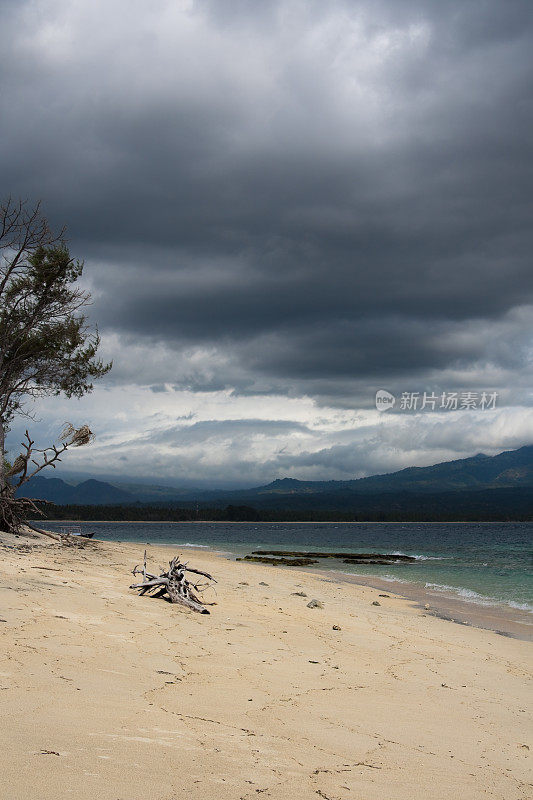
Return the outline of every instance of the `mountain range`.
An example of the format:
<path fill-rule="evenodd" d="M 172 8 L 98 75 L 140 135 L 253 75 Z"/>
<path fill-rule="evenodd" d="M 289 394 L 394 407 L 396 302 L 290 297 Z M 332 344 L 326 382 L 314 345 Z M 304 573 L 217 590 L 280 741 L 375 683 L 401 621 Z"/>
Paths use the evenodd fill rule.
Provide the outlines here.
<path fill-rule="evenodd" d="M 62 505 L 130 505 L 135 503 L 165 505 L 171 504 L 188 505 L 195 503 L 206 505 L 244 504 L 261 508 L 307 507 L 319 508 L 346 507 L 359 501 L 362 495 L 378 495 L 410 493 L 429 494 L 481 491 L 501 489 L 523 489 L 528 497 L 528 489 L 533 489 L 533 444 L 516 450 L 503 452 L 495 456 L 481 454 L 468 458 L 445 462 L 426 467 L 412 467 L 391 473 L 351 480 L 303 481 L 292 478 L 277 479 L 267 485 L 244 490 L 198 490 L 124 483 L 118 480 L 115 484 L 90 478 L 74 486 L 59 478 L 35 477 L 24 486 L 20 496 L 32 497 Z"/>

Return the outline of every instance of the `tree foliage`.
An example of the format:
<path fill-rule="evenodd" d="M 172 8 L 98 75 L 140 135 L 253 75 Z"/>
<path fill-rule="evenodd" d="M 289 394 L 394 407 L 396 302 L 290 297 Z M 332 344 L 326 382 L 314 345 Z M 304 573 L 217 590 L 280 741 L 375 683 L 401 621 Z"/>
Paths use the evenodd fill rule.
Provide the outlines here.
<path fill-rule="evenodd" d="M 83 271 L 83 263 L 72 258 L 62 232 L 54 234 L 41 212 L 40 205 L 30 206 L 25 202 L 8 199 L 0 209 L 0 505 L 16 502 L 4 463 L 5 435 L 14 416 L 25 412 L 24 405 L 28 399 L 60 394 L 79 397 L 92 390 L 93 380 L 102 376 L 111 368 L 96 356 L 100 342 L 98 331 L 89 326 L 84 310 L 91 302 L 91 295 L 76 285 Z M 0 509 L 0 527 L 6 527 L 5 518 Z"/>
<path fill-rule="evenodd" d="M 90 294 L 75 285 L 82 273 L 83 263 L 72 259 L 65 241 L 54 236 L 41 216 L 39 208 L 27 209 L 26 204 L 9 201 L 0 208 L 0 247 L 3 253 L 0 268 L 0 418 L 5 427 L 16 413 L 21 411 L 25 398 L 63 393 L 68 397 L 81 396 L 92 389 L 92 381 L 106 373 L 112 365 L 103 363 L 96 355 L 100 340 L 97 331 L 91 331 L 83 310 L 91 301 Z"/>

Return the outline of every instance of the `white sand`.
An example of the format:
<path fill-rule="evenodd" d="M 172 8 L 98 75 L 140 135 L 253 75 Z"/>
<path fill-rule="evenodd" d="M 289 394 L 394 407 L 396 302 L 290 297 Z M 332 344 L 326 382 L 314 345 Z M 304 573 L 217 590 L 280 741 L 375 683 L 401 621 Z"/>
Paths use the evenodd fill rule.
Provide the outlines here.
<path fill-rule="evenodd" d="M 293 800 L 322 797 L 331 800 L 456 800 L 525 800 L 533 795 L 528 764 L 532 742 L 528 712 L 532 644 L 430 617 L 402 598 L 378 598 L 379 590 L 334 581 L 296 570 L 230 562 L 206 551 L 190 550 L 191 564 L 219 576 L 217 603 L 210 616 L 201 616 L 156 599 L 141 598 L 128 589 L 133 565 L 142 559 L 142 545 L 93 543 L 81 551 L 38 540 L 29 540 L 30 551 L 3 546 L 0 575 L 2 796 L 9 800 L 56 800 L 71 797 L 94 800 L 248 800 L 259 797 Z M 148 547 L 156 565 L 169 561 L 169 548 Z M 323 610 L 305 607 L 312 597 L 324 602 Z M 303 590 L 307 598 L 292 595 Z"/>

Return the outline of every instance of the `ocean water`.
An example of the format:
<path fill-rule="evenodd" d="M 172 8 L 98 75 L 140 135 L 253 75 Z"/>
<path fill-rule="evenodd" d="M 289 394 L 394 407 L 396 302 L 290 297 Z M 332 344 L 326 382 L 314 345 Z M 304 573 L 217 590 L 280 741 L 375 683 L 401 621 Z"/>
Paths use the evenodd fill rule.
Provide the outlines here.
<path fill-rule="evenodd" d="M 506 606 L 533 614 L 533 523 L 239 523 L 138 523 L 86 522 L 81 526 L 96 533 L 94 537 L 105 540 L 174 545 L 177 551 L 182 547 L 210 548 L 238 557 L 259 549 L 272 549 L 391 553 L 415 556 L 416 563 L 375 566 L 349 565 L 330 559 L 319 562 L 314 568 L 415 584 L 423 588 L 449 595 L 480 605 Z M 64 526 L 66 522 L 47 522 L 46 527 L 52 531 Z"/>

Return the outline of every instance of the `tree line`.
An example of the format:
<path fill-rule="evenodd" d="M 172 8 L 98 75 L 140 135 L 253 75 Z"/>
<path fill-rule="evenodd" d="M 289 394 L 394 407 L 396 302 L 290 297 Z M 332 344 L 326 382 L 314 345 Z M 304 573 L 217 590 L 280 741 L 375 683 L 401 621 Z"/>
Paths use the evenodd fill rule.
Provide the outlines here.
<path fill-rule="evenodd" d="M 209 506 L 203 507 L 167 504 L 154 505 L 138 503 L 127 505 L 98 506 L 94 505 L 57 505 L 50 503 L 38 503 L 39 509 L 46 520 L 96 521 L 205 522 L 410 522 L 488 522 L 533 521 L 533 501 L 531 490 L 523 488 L 506 490 L 488 490 L 480 492 L 460 492 L 461 497 L 453 499 L 454 493 L 442 493 L 438 495 L 405 495 L 403 504 L 389 501 L 382 495 L 354 508 L 260 508 L 245 505 Z"/>

